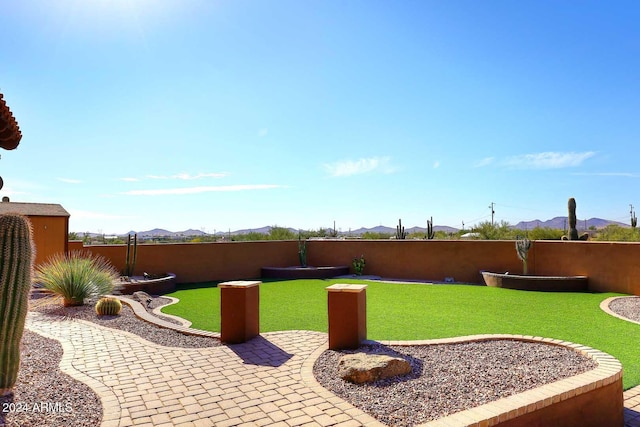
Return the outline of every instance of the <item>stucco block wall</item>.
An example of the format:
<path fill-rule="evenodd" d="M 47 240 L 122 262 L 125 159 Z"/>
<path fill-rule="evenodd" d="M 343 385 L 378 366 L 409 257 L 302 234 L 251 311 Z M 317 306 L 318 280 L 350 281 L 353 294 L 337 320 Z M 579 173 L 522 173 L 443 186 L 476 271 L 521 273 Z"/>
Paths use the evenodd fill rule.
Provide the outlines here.
<path fill-rule="evenodd" d="M 616 242 L 572 242 L 550 241 L 536 241 L 534 245 L 535 257 L 535 274 L 544 275 L 585 275 L 589 277 L 589 289 L 598 292 L 617 292 L 640 295 L 640 243 Z"/>
<path fill-rule="evenodd" d="M 516 254 L 514 241 L 364 240 L 311 240 L 307 242 L 309 266 L 350 265 L 354 257 L 364 255 L 366 260 L 365 273 L 390 278 L 442 281 L 449 276 L 460 282 L 482 283 L 481 270 L 522 274 L 522 264 Z M 298 241 L 283 241 L 167 244 L 139 244 L 135 274 L 172 272 L 176 274 L 178 282 L 183 283 L 223 280 L 255 279 L 260 277 L 260 267 L 285 267 L 298 265 Z M 640 243 L 535 241 L 529 255 L 529 273 L 540 275 L 585 275 L 589 277 L 589 289 L 598 292 L 616 292 L 640 295 Z M 121 271 L 125 264 L 126 245 L 96 246 L 85 248 L 109 259 Z M 74 242 L 71 248 L 78 248 Z"/>
<path fill-rule="evenodd" d="M 257 242 L 194 243 L 176 244 L 138 244 L 136 265 L 134 275 L 140 275 L 144 272 L 155 274 L 168 272 L 176 273 L 178 283 L 193 283 L 217 280 L 259 279 L 261 266 L 294 266 L 299 264 L 297 252 L 298 245 L 297 241 L 263 241 Z M 119 271 L 124 270 L 126 259 L 126 245 L 97 245 L 84 248 L 108 258 Z"/>

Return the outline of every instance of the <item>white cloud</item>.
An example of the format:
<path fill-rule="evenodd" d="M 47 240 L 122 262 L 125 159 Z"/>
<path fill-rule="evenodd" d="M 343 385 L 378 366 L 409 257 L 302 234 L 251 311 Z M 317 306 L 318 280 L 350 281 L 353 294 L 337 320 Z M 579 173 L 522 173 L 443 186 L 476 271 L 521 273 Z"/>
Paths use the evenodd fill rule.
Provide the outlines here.
<path fill-rule="evenodd" d="M 493 163 L 495 159 L 494 157 L 486 157 L 477 162 L 472 166 L 476 167 L 482 167 L 487 166 Z"/>
<path fill-rule="evenodd" d="M 55 178 L 59 181 L 71 184 L 79 184 L 83 181 L 80 180 L 67 178 L 57 177 L 59 178 Z"/>
<path fill-rule="evenodd" d="M 131 177 L 124 177 L 119 179 L 120 181 L 131 182 L 136 182 L 140 181 L 140 179 Z"/>
<path fill-rule="evenodd" d="M 325 170 L 333 177 L 349 176 L 354 175 L 363 174 L 376 171 L 384 173 L 391 173 L 396 170 L 390 165 L 390 157 L 374 157 L 372 158 L 365 158 L 354 161 L 350 160 L 332 163 L 324 165 Z"/>
<path fill-rule="evenodd" d="M 147 175 L 146 178 L 153 179 L 159 179 L 163 180 L 168 179 L 189 180 L 193 180 L 205 178 L 219 178 L 224 177 L 228 175 L 227 173 L 199 173 L 195 175 L 191 175 L 187 173 L 180 173 L 172 175 L 167 176 L 161 175 Z"/>
<path fill-rule="evenodd" d="M 604 176 L 619 177 L 636 178 L 640 178 L 640 173 L 617 172 L 603 172 L 599 173 L 595 172 L 597 173 L 575 173 L 571 175 L 586 176 Z"/>
<path fill-rule="evenodd" d="M 120 194 L 135 196 L 142 195 L 146 196 L 169 195 L 173 195 L 194 194 L 210 192 L 230 192 L 256 190 L 263 190 L 281 188 L 285 186 L 269 184 L 255 184 L 253 185 L 239 185 L 217 186 L 205 186 L 181 188 L 165 189 L 135 190 L 128 191 Z"/>
<path fill-rule="evenodd" d="M 586 152 L 543 152 L 509 157 L 504 161 L 504 165 L 515 168 L 524 169 L 553 169 L 579 166 L 587 159 L 594 156 L 595 152 L 590 151 Z"/>

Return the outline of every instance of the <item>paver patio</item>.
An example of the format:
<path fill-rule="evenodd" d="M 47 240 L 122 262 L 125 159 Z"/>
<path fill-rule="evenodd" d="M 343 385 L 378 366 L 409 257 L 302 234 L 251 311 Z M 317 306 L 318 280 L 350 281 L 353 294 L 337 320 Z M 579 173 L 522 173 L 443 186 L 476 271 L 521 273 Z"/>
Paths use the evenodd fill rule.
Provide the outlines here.
<path fill-rule="evenodd" d="M 319 351 L 327 347 L 327 335 L 319 332 L 297 331 L 266 333 L 244 344 L 198 349 L 173 348 L 157 345 L 131 333 L 100 326 L 90 322 L 69 319 L 53 321 L 37 313 L 29 313 L 28 329 L 61 342 L 64 350 L 61 369 L 75 378 L 91 386 L 101 398 L 104 408 L 103 427 L 136 426 L 383 426 L 378 421 L 318 385 L 312 377 L 310 367 Z M 640 386 L 625 392 L 625 427 L 640 427 Z"/>
<path fill-rule="evenodd" d="M 28 329 L 61 342 L 64 350 L 61 369 L 94 389 L 101 397 L 104 407 L 103 427 L 128 426 L 167 426 L 172 425 L 215 426 L 258 425 L 290 426 L 297 425 L 320 426 L 341 426 L 382 425 L 371 417 L 321 388 L 304 381 L 301 372 L 302 365 L 312 353 L 327 342 L 327 334 L 305 331 L 294 331 L 267 333 L 244 344 L 198 349 L 172 348 L 157 345 L 130 333 L 79 320 L 52 321 L 40 314 L 31 313 L 28 320 Z"/>

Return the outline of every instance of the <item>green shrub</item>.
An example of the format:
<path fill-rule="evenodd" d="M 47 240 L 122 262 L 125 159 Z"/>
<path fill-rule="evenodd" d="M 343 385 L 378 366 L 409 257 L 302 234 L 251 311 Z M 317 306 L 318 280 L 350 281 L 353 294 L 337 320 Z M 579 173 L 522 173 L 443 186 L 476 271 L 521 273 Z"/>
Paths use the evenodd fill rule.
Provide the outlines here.
<path fill-rule="evenodd" d="M 115 281 L 119 276 L 118 272 L 108 262 L 105 258 L 81 252 L 75 251 L 68 255 L 56 254 L 45 263 L 37 268 L 35 281 L 53 293 L 63 298 L 63 304 L 67 306 L 82 305 L 85 299 L 105 295 L 113 292 L 115 285 Z"/>
<path fill-rule="evenodd" d="M 355 274 L 359 276 L 362 275 L 366 264 L 366 262 L 363 254 L 359 258 L 355 257 L 352 262 L 352 264 L 354 268 Z"/>

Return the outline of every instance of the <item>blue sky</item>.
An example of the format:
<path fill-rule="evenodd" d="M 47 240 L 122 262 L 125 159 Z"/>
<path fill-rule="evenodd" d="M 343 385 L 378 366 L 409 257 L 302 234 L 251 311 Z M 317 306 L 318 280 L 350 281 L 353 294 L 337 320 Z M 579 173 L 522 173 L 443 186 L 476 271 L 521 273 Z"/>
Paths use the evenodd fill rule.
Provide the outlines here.
<path fill-rule="evenodd" d="M 1 152 L 0 172 L 5 184 L 0 194 L 22 202 L 59 203 L 71 213 L 70 230 L 115 233 L 162 228 L 175 231 L 193 228 L 211 232 L 276 225 L 313 230 L 334 225 L 341 229 L 398 224 L 425 226 L 431 216 L 436 225 L 467 226 L 491 219 L 490 203 L 495 203 L 495 219 L 511 222 L 566 216 L 567 198 L 576 197 L 578 218 L 598 217 L 629 222 L 629 204 L 640 206 L 638 152 L 640 129 L 640 4 L 635 1 L 480 1 L 88 0 L 23 0 L 5 4 L 0 19 L 0 88 L 24 135 L 18 150 Z"/>

